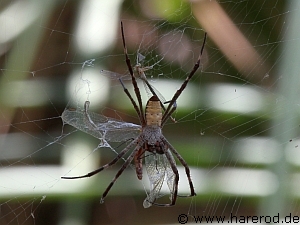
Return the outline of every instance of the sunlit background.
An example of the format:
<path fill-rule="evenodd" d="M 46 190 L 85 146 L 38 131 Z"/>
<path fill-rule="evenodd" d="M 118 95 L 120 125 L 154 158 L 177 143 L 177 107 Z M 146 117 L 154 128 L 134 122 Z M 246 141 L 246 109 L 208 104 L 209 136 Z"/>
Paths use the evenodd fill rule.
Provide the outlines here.
<path fill-rule="evenodd" d="M 178 215 L 183 214 L 190 215 L 188 223 L 192 223 L 192 216 L 235 216 L 274 215 L 299 215 L 300 154 L 299 99 L 299 42 L 299 0 L 278 1 L 152 0 L 130 1 L 112 0 L 108 1 L 90 0 L 75 1 L 39 0 L 8 1 L 0 1 L 0 52 L 1 56 L 0 103 L 0 224 L 178 224 Z M 133 107 L 117 79 L 106 75 L 101 70 L 128 75 L 121 39 L 120 21 L 123 21 L 127 48 L 133 66 L 142 61 L 143 66 L 154 66 L 145 73 L 149 81 L 166 101 L 170 100 L 198 59 L 205 31 L 208 35 L 199 70 L 177 101 L 177 109 L 173 116 L 177 122 L 169 121 L 163 129 L 164 134 L 190 166 L 197 196 L 192 198 L 178 198 L 175 206 L 169 208 L 153 207 L 143 209 L 143 202 L 149 189 L 149 182 L 145 173 L 142 181 L 137 180 L 134 168 L 127 168 L 106 197 L 104 204 L 100 204 L 100 197 L 122 164 L 122 160 L 116 165 L 91 178 L 76 180 L 62 180 L 60 176 L 76 176 L 85 174 L 111 161 L 127 144 L 122 142 L 114 145 L 115 152 L 108 148 L 100 147 L 101 141 L 62 122 L 61 115 L 65 108 L 82 108 L 85 101 L 89 99 L 91 111 L 128 122 L 139 123 Z M 183 167 L 177 162 L 180 175 L 179 194 L 184 195 L 189 194 L 189 187 Z M 144 105 L 150 97 L 142 82 L 138 82 Z M 164 186 L 161 191 L 165 203 L 169 202 L 169 190 Z M 131 81 L 124 77 L 124 83 L 133 95 Z M 139 61 L 141 55 L 146 58 Z"/>

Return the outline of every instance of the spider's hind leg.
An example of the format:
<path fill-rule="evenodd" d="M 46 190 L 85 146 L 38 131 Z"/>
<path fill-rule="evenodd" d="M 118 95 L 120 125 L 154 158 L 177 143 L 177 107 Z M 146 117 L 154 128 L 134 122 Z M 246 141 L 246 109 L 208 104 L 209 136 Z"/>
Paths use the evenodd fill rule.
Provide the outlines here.
<path fill-rule="evenodd" d="M 123 155 L 127 152 L 128 152 L 132 145 L 137 144 L 133 151 L 132 152 L 128 157 L 113 179 L 105 190 L 100 200 L 100 203 L 103 203 L 105 198 L 112 187 L 116 181 L 119 177 L 124 171 L 132 161 L 135 155 L 138 154 L 139 149 L 141 148 L 144 143 L 142 142 L 138 142 L 138 138 L 137 138 L 126 147 L 122 152 L 126 152 Z M 118 158 L 120 158 L 119 156 Z"/>
<path fill-rule="evenodd" d="M 163 137 L 163 142 L 167 145 L 170 150 L 176 157 L 184 167 L 185 168 L 186 176 L 187 176 L 190 188 L 191 194 L 185 197 L 189 197 L 196 196 L 195 189 L 194 191 L 194 186 L 191 177 L 190 170 L 187 163 L 186 162 L 182 157 L 170 143 Z M 166 155 L 167 157 L 167 154 Z M 176 194 L 177 196 L 177 193 Z"/>

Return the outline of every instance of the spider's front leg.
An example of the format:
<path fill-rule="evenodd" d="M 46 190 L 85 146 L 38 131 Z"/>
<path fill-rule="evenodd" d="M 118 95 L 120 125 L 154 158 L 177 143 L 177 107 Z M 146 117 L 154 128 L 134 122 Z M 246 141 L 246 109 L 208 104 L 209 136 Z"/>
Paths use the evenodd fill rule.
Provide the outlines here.
<path fill-rule="evenodd" d="M 162 122 L 162 126 L 161 124 L 162 128 L 166 122 L 167 122 L 168 118 L 172 118 L 170 119 L 174 122 L 178 122 L 174 119 L 173 119 L 172 115 L 175 110 L 177 109 L 177 105 L 176 100 L 173 104 L 172 108 L 167 112 L 165 110 L 165 114 L 163 115 Z M 171 101 L 167 101 L 167 103 L 169 102 Z"/>

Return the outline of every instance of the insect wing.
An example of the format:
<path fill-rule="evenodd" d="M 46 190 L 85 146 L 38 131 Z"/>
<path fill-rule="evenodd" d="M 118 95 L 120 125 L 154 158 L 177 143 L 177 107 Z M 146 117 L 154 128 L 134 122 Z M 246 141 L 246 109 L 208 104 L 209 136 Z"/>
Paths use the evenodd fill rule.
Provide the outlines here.
<path fill-rule="evenodd" d="M 101 69 L 103 70 L 100 70 L 100 73 L 105 76 L 112 80 L 119 80 L 117 79 L 126 80 L 131 80 L 131 75 L 129 74 L 126 75 L 117 73 L 111 71 L 105 70 Z M 137 53 L 137 65 L 141 65 L 140 64 L 145 58 L 146 57 L 139 53 Z M 137 78 L 141 78 L 138 73 L 136 73 L 133 75 Z M 134 69 L 136 67 L 135 65 Z"/>
<path fill-rule="evenodd" d="M 150 191 L 143 203 L 144 208 L 148 208 L 148 207 L 152 206 L 152 204 L 158 197 L 159 199 L 159 194 L 162 187 L 165 175 L 165 169 L 163 163 L 162 155 L 156 154 L 151 153 L 146 151 L 145 156 L 145 165 L 147 173 L 149 178 L 150 184 Z"/>
<path fill-rule="evenodd" d="M 154 86 L 150 84 L 146 78 L 143 79 L 141 78 L 143 81 L 144 86 L 146 91 L 149 96 L 150 96 L 154 95 L 158 97 L 161 103 L 162 103 L 166 102 L 165 98 L 163 96 Z"/>
<path fill-rule="evenodd" d="M 120 79 L 125 80 L 131 80 L 131 76 L 129 75 L 124 75 L 110 71 L 105 70 L 101 70 L 100 73 L 105 76 L 112 80 L 116 80 Z"/>
<path fill-rule="evenodd" d="M 151 68 L 143 68 L 135 69 L 140 71 L 134 71 L 134 76 L 142 81 L 144 85 L 147 95 L 151 97 L 153 95 L 157 96 L 162 103 L 166 102 L 165 98 L 162 95 L 154 86 L 149 83 L 144 72 L 149 69 Z M 127 80 L 131 80 L 131 76 L 127 74 L 128 75 L 125 75 L 117 73 L 110 71 L 105 70 L 101 70 L 100 73 L 105 76 L 112 80 L 117 80 L 121 79 L 122 81 Z M 137 67 L 138 66 L 134 67 L 137 68 Z"/>
<path fill-rule="evenodd" d="M 175 175 L 173 171 L 170 163 L 166 157 L 167 156 L 163 155 L 164 156 L 164 160 L 165 164 L 166 172 L 167 185 L 169 189 L 171 194 L 170 199 L 174 198 L 173 197 L 174 189 Z M 174 165 L 176 166 L 176 162 L 173 156 L 170 151 L 171 150 L 168 150 L 169 154 L 171 157 L 171 159 Z"/>
<path fill-rule="evenodd" d="M 160 191 L 162 187 L 164 181 L 167 180 L 167 185 L 169 189 L 171 194 L 173 193 L 174 182 L 175 176 L 173 172 L 170 164 L 168 160 L 165 155 L 166 154 L 154 154 L 146 151 L 145 156 L 145 165 L 147 173 L 149 178 L 150 184 L 150 191 L 143 203 L 144 208 L 147 208 L 151 206 L 160 196 Z M 175 163 L 175 161 L 172 155 L 169 150 L 168 150 L 171 156 L 174 163 Z"/>
<path fill-rule="evenodd" d="M 76 109 L 65 109 L 61 117 L 64 122 L 78 129 L 99 139 L 103 139 L 107 141 L 116 142 L 120 142 L 128 140 L 137 137 L 141 131 L 141 126 L 131 123 L 121 121 L 98 114 L 89 111 L 88 113 L 90 117 L 94 124 L 94 125 L 90 123 L 85 114 L 84 110 L 78 108 Z"/>

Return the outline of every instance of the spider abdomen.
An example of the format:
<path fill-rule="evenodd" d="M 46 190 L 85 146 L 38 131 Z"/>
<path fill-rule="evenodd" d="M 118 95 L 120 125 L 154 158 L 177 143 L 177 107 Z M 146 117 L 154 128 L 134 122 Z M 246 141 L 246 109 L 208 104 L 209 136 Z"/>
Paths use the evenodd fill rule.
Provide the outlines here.
<path fill-rule="evenodd" d="M 162 116 L 162 109 L 160 103 L 160 101 L 157 96 L 152 96 L 148 101 L 147 103 L 145 112 L 146 124 L 148 126 L 156 125 L 160 127 L 161 126 Z"/>

